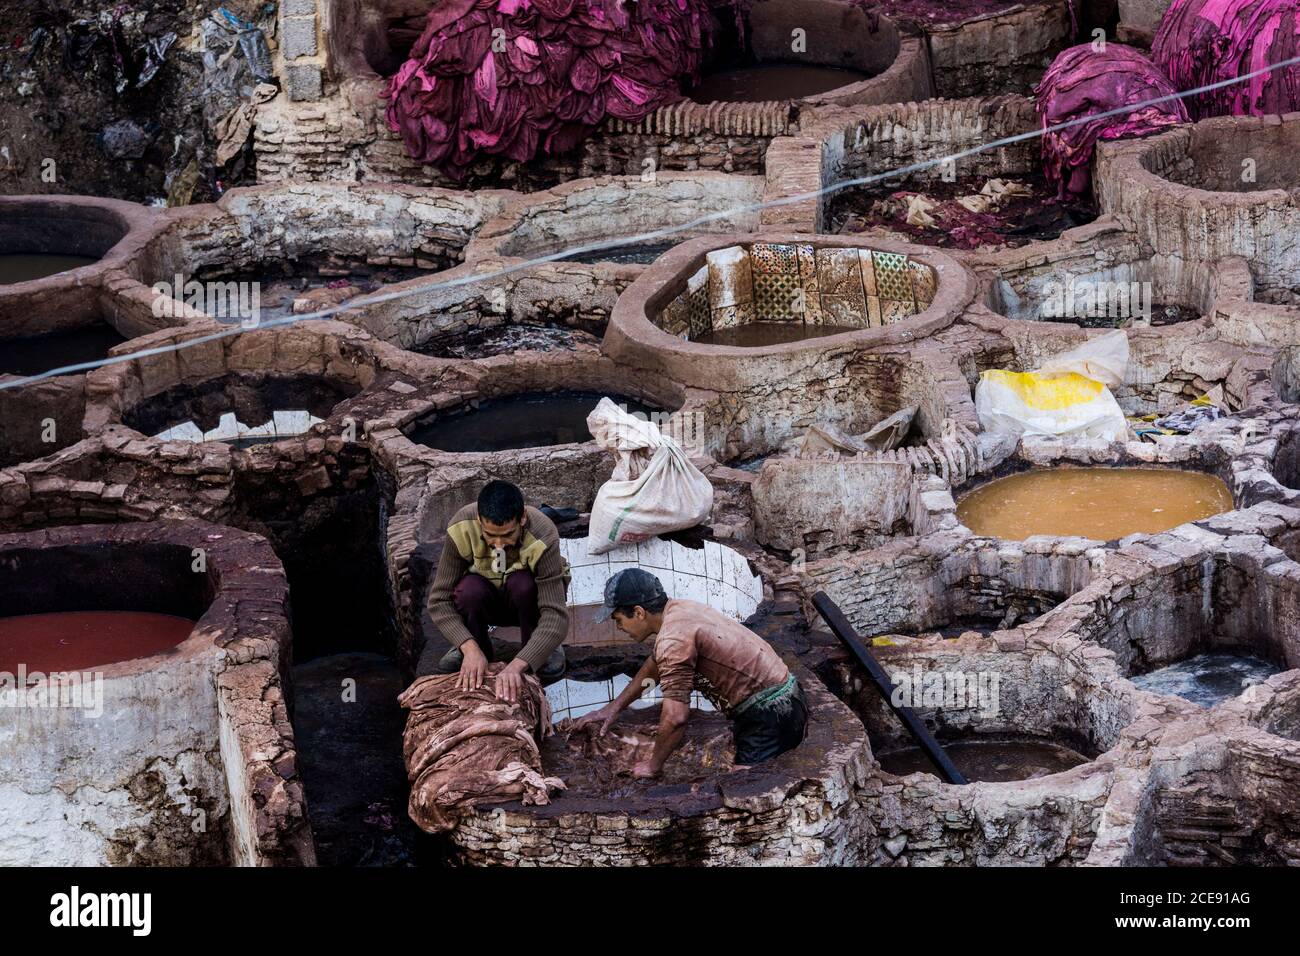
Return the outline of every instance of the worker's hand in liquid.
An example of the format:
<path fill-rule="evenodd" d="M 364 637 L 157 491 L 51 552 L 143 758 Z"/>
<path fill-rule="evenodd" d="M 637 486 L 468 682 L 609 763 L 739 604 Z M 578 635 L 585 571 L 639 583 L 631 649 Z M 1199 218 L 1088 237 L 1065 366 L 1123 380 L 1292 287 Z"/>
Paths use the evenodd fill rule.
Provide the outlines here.
<path fill-rule="evenodd" d="M 480 689 L 484 683 L 488 666 L 487 658 L 474 640 L 467 640 L 461 646 L 463 657 L 462 663 L 458 673 L 457 688 L 463 691 L 471 691 Z"/>
<path fill-rule="evenodd" d="M 643 760 L 636 763 L 632 769 L 632 777 L 639 779 L 651 779 L 656 777 L 660 774 L 660 769 L 654 766 L 653 762 L 649 760 Z"/>
<path fill-rule="evenodd" d="M 575 728 L 578 729 L 592 725 L 598 724 L 597 734 L 602 735 L 607 733 L 615 721 L 619 712 L 612 701 L 595 711 L 586 714 L 578 718 L 575 723 Z"/>
<path fill-rule="evenodd" d="M 522 696 L 524 683 L 523 674 L 527 665 L 516 658 L 497 675 L 495 682 L 495 692 L 497 697 L 511 703 L 517 702 Z"/>

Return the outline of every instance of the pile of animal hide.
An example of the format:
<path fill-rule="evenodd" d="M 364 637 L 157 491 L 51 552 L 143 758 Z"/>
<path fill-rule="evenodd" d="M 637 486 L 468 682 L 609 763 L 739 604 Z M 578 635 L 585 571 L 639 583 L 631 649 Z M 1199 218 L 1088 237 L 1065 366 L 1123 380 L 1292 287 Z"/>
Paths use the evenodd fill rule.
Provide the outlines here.
<path fill-rule="evenodd" d="M 1036 90 L 1036 107 L 1044 129 L 1174 93 L 1175 89 L 1160 69 L 1138 50 L 1118 43 L 1107 43 L 1099 52 L 1090 43 L 1071 47 L 1057 56 Z M 1090 191 L 1092 158 L 1097 141 L 1144 135 L 1189 120 L 1181 99 L 1171 99 L 1127 112 L 1101 117 L 1042 135 L 1043 174 L 1057 189 L 1059 197 L 1086 195 Z"/>
<path fill-rule="evenodd" d="M 1300 0 L 1173 0 L 1161 21 L 1152 47 L 1153 59 L 1180 91 L 1244 76 L 1300 55 Z M 1258 115 L 1288 113 L 1300 109 L 1300 64 L 1294 64 L 1187 98 L 1189 112 L 1194 119 L 1225 115 Z"/>
<path fill-rule="evenodd" d="M 409 156 L 460 181 L 483 155 L 522 161 L 569 151 L 608 115 L 635 123 L 662 106 L 681 100 L 680 80 L 696 79 L 712 38 L 711 0 L 445 0 L 430 11 L 424 31 L 408 59 L 387 84 L 387 124 L 401 135 Z M 733 0 L 712 0 L 720 6 L 731 6 Z"/>
<path fill-rule="evenodd" d="M 480 803 L 520 801 L 537 806 L 549 803 L 550 794 L 566 787 L 561 779 L 543 776 L 538 740 L 552 733 L 549 704 L 536 677 L 527 674 L 521 699 L 513 704 L 496 697 L 492 679 L 505 665 L 489 665 L 489 678 L 481 689 L 466 692 L 457 687 L 458 674 L 421 676 L 399 698 L 399 703 L 410 711 L 404 734 L 404 757 L 411 788 L 408 810 L 411 819 L 426 832 L 436 834 L 454 828 L 460 817 Z"/>

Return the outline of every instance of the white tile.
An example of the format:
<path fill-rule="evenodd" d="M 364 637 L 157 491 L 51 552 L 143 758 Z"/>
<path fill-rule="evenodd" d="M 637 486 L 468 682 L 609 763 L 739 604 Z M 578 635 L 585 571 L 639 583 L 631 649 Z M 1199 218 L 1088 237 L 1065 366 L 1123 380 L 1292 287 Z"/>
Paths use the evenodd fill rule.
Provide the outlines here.
<path fill-rule="evenodd" d="M 587 566 L 607 566 L 609 559 L 607 555 L 592 555 L 588 553 L 587 539 L 583 538 L 560 539 L 561 552 L 572 568 Z"/>
<path fill-rule="evenodd" d="M 707 604 L 711 607 L 725 613 L 726 600 L 725 593 L 730 590 L 723 581 L 717 578 L 709 578 L 704 581 L 707 597 Z M 731 602 L 733 609 L 735 603 L 733 598 Z"/>
<path fill-rule="evenodd" d="M 673 566 L 675 571 L 683 572 L 703 577 L 707 574 L 707 564 L 704 549 L 694 550 L 673 542 L 672 547 Z"/>
<path fill-rule="evenodd" d="M 609 575 L 606 565 L 589 565 L 571 568 L 572 580 L 569 588 L 568 603 L 574 605 L 603 603 L 604 587 Z"/>
<path fill-rule="evenodd" d="M 611 690 L 611 682 L 607 680 L 588 682 L 584 682 L 568 680 L 564 682 L 568 685 L 569 706 L 573 708 L 590 705 L 601 706 L 613 699 L 614 695 Z"/>
<path fill-rule="evenodd" d="M 179 425 L 171 427 L 154 437 L 166 441 L 177 441 L 200 442 L 204 440 L 204 432 L 192 421 L 188 421 Z"/>
<path fill-rule="evenodd" d="M 738 609 L 738 591 L 732 586 L 721 583 L 721 603 L 718 609 L 732 617 L 740 618 L 741 615 Z"/>
<path fill-rule="evenodd" d="M 568 682 L 561 680 L 545 688 L 545 693 L 552 710 L 553 717 L 557 720 L 566 716 L 570 705 L 567 690 Z"/>
<path fill-rule="evenodd" d="M 640 543 L 638 547 L 639 563 L 646 569 L 672 570 L 671 543 L 656 537 Z"/>
<path fill-rule="evenodd" d="M 724 548 L 721 555 L 722 559 L 722 577 L 724 582 L 734 588 L 737 584 L 736 567 L 736 559 L 739 555 L 730 548 Z"/>
<path fill-rule="evenodd" d="M 638 544 L 632 543 L 633 544 L 622 545 L 606 553 L 606 556 L 609 560 L 611 564 L 616 563 L 634 565 L 638 564 Z"/>
<path fill-rule="evenodd" d="M 722 547 L 714 541 L 705 541 L 704 546 L 708 578 L 721 581 L 723 576 L 722 567 Z"/>
<path fill-rule="evenodd" d="M 699 602 L 706 603 L 708 598 L 705 579 L 702 577 L 681 572 L 674 572 L 675 597 Z"/>

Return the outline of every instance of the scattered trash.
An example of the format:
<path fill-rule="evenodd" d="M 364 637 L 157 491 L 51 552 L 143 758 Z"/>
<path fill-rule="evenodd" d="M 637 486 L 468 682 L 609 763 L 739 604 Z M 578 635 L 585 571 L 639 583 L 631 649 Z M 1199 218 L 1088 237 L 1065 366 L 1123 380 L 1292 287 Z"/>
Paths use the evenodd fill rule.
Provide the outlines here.
<path fill-rule="evenodd" d="M 153 133 L 132 120 L 124 119 L 110 124 L 101 131 L 99 138 L 100 146 L 108 157 L 118 160 L 137 160 L 142 158 L 156 137 L 156 129 Z"/>
<path fill-rule="evenodd" d="M 1082 345 L 1054 357 L 1036 371 L 1023 373 L 1004 370 L 984 371 L 976 387 L 975 404 L 981 426 L 988 431 L 1019 435 L 1060 436 L 1122 440 L 1128 435 L 1128 423 L 1109 387 L 1122 384 L 1129 355 L 1127 335 L 1122 329 L 1090 339 Z"/>
<path fill-rule="evenodd" d="M 244 20 L 226 8 L 220 6 L 215 16 L 219 16 L 230 31 L 236 34 L 238 45 L 255 78 L 260 82 L 268 82 L 274 77 L 269 47 L 263 30 L 255 24 Z"/>
<path fill-rule="evenodd" d="M 807 458 L 850 457 L 873 451 L 888 451 L 900 447 L 905 441 L 918 410 L 917 406 L 909 406 L 889 416 L 861 435 L 849 435 L 835 426 L 824 424 L 815 424 L 809 427 L 798 448 L 796 457 Z"/>

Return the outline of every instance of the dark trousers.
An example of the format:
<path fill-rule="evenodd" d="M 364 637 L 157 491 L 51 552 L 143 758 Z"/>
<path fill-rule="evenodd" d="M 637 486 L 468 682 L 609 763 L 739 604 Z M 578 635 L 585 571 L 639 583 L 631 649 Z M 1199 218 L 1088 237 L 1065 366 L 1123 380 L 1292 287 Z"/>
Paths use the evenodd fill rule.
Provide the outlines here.
<path fill-rule="evenodd" d="M 751 765 L 770 759 L 798 746 L 805 738 L 808 715 L 806 702 L 801 685 L 797 684 L 789 696 L 766 706 L 757 706 L 734 718 L 732 722 L 736 749 L 735 764 Z"/>
<path fill-rule="evenodd" d="M 453 590 L 453 604 L 472 636 L 489 661 L 494 660 L 489 626 L 516 626 L 520 628 L 522 644 L 527 644 L 540 618 L 536 581 L 532 571 L 521 569 L 508 574 L 500 591 L 480 574 L 466 573 Z"/>

